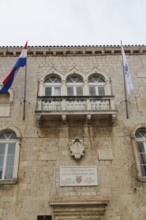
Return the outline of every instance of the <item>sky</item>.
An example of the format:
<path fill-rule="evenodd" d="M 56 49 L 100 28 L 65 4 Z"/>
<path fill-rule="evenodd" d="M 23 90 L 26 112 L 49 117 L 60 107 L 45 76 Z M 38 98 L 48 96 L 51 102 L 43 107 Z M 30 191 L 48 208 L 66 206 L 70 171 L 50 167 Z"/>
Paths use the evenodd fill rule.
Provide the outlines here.
<path fill-rule="evenodd" d="M 27 40 L 29 46 L 57 46 L 94 45 L 120 45 L 122 40 L 123 45 L 146 45 L 146 0 L 23 0 L 0 0 L 0 46 L 23 46 Z"/>

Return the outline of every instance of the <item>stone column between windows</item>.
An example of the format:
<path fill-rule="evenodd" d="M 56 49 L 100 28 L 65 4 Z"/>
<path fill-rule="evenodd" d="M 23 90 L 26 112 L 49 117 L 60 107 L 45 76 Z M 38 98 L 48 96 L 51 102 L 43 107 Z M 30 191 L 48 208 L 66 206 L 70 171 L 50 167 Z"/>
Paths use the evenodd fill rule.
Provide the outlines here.
<path fill-rule="evenodd" d="M 40 79 L 39 83 L 38 87 L 39 85 L 38 92 L 38 96 L 44 96 L 45 95 L 44 92 L 44 83 L 42 79 L 41 81 Z"/>
<path fill-rule="evenodd" d="M 88 96 L 89 94 L 88 81 L 86 79 L 84 82 L 84 91 L 83 95 Z"/>
<path fill-rule="evenodd" d="M 108 80 L 106 82 L 106 95 L 113 95 L 112 92 L 111 82 Z"/>
<path fill-rule="evenodd" d="M 62 96 L 66 96 L 67 94 L 67 88 L 65 82 L 65 80 L 62 80 L 62 84 L 61 93 Z"/>

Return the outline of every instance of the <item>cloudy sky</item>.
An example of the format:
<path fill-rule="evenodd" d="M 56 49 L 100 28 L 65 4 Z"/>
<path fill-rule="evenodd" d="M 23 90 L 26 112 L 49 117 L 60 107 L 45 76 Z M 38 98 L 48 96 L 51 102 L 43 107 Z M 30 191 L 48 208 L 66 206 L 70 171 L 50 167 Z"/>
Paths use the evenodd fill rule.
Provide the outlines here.
<path fill-rule="evenodd" d="M 122 40 L 124 45 L 135 44 L 146 44 L 146 0 L 24 0 L 26 1 L 18 0 L 0 0 L 0 46 L 20 46 L 24 45 L 25 41 L 28 40 L 28 44 L 32 46 L 55 45 L 119 45 Z"/>

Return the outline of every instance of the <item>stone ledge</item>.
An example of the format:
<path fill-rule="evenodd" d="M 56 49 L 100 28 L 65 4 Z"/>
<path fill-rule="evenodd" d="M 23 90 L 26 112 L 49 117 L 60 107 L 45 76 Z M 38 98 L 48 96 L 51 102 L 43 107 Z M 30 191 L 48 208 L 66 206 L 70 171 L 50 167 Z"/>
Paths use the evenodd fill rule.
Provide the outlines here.
<path fill-rule="evenodd" d="M 19 181 L 17 180 L 19 179 L 15 178 L 11 180 L 0 180 L 0 185 L 13 185 L 17 183 Z"/>
<path fill-rule="evenodd" d="M 88 205 L 86 206 L 93 205 L 108 205 L 109 201 L 110 200 L 98 200 L 94 201 L 96 200 L 84 201 L 70 201 L 66 200 L 68 201 L 50 201 L 50 205 L 55 207 L 56 206 L 70 206 L 75 205 L 73 206 L 78 206 L 82 205 L 80 206 L 84 206 Z"/>

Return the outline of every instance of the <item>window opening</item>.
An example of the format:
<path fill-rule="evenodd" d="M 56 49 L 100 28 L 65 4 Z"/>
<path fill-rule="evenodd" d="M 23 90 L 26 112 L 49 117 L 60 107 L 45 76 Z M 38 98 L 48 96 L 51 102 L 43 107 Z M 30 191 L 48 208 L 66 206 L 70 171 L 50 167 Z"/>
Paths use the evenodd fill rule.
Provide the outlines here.
<path fill-rule="evenodd" d="M 100 75 L 93 75 L 91 76 L 90 76 L 88 81 L 89 89 L 89 95 L 92 96 L 97 96 L 95 95 L 101 96 L 105 96 L 106 92 L 105 90 L 106 90 L 105 86 L 105 82 L 104 78 Z"/>
<path fill-rule="evenodd" d="M 146 130 L 145 128 L 141 128 L 136 132 L 136 136 L 137 144 L 138 152 L 140 167 L 142 176 L 146 177 Z"/>
<path fill-rule="evenodd" d="M 70 96 L 83 96 L 83 80 L 78 76 L 72 75 L 74 76 L 69 76 L 67 79 L 67 95 Z"/>
<path fill-rule="evenodd" d="M 13 176 L 14 161 L 15 157 L 16 141 L 16 134 L 14 132 L 10 131 L 6 131 L 0 134 L 0 180 L 12 180 Z"/>
<path fill-rule="evenodd" d="M 45 91 L 45 96 L 60 96 L 61 94 L 61 80 L 58 76 L 50 75 L 52 76 L 48 76 L 45 81 L 44 83 Z"/>

